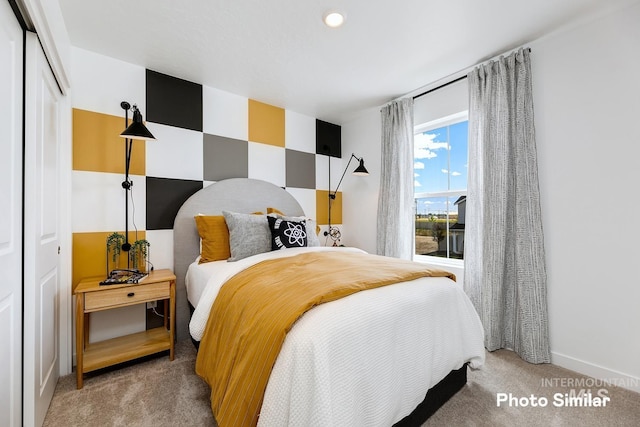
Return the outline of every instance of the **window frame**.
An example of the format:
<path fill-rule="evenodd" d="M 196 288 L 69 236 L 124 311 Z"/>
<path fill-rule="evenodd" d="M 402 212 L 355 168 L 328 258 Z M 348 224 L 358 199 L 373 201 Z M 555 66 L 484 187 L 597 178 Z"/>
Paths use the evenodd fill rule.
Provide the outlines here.
<path fill-rule="evenodd" d="M 464 259 L 459 259 L 426 255 L 420 255 L 415 253 L 415 218 L 417 214 L 415 200 L 423 198 L 445 197 L 458 198 L 461 196 L 467 196 L 467 189 L 463 190 L 454 190 L 434 192 L 423 192 L 417 193 L 414 186 L 414 200 L 413 211 L 414 223 L 412 241 L 413 239 L 413 260 L 415 261 L 439 265 L 447 267 L 464 268 Z M 424 123 L 414 126 L 414 136 L 435 129 L 451 125 L 465 121 L 468 121 L 469 117 L 468 110 L 459 112 Z M 449 246 L 449 240 L 447 237 L 447 246 Z M 415 173 L 413 167 L 411 172 Z"/>

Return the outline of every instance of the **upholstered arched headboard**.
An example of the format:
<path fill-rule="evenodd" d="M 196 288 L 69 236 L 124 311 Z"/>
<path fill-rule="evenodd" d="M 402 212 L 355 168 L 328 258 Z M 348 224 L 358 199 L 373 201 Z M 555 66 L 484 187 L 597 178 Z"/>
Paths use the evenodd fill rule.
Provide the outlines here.
<path fill-rule="evenodd" d="M 214 183 L 193 194 L 190 198 L 186 200 L 176 215 L 173 231 L 174 247 L 174 272 L 176 276 L 176 328 L 177 339 L 188 339 L 190 312 L 187 300 L 185 284 L 185 277 L 188 267 L 199 256 L 200 246 L 200 240 L 195 223 L 194 216 L 198 214 L 215 215 L 221 215 L 223 210 L 243 213 L 266 212 L 267 207 L 273 207 L 289 215 L 297 216 L 304 215 L 303 210 L 294 197 L 282 188 L 266 181 L 244 178 L 233 178 Z"/>

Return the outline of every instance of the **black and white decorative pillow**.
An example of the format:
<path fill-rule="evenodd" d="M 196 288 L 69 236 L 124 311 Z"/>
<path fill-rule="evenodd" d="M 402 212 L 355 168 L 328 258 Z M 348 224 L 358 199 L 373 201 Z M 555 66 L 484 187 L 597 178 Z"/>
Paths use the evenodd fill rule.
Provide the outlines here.
<path fill-rule="evenodd" d="M 268 216 L 267 217 L 272 238 L 271 237 L 272 250 L 282 249 L 296 247 L 307 247 L 307 234 L 305 221 L 300 221 L 300 222 L 284 220 L 285 219 Z"/>

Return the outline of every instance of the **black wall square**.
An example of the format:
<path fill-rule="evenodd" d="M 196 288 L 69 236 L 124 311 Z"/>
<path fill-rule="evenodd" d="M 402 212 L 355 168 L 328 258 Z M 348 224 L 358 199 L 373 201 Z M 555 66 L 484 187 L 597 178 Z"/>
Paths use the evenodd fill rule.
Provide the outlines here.
<path fill-rule="evenodd" d="M 316 119 L 316 154 L 322 154 L 331 156 L 341 158 L 341 126 L 326 122 Z"/>
<path fill-rule="evenodd" d="M 203 104 L 202 85 L 146 69 L 146 116 L 143 116 L 147 121 L 199 131 L 203 129 Z"/>
<path fill-rule="evenodd" d="M 146 230 L 173 229 L 175 217 L 182 204 L 193 194 L 197 191 L 203 188 L 203 182 L 199 181 L 175 179 L 151 177 L 146 177 Z"/>

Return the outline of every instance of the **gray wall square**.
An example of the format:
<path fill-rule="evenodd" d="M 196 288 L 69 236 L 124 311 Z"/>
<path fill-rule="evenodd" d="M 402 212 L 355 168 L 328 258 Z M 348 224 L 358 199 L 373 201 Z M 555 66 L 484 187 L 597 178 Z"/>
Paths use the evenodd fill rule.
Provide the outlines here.
<path fill-rule="evenodd" d="M 312 189 L 316 188 L 315 154 L 286 149 L 286 186 L 290 187 Z"/>
<path fill-rule="evenodd" d="M 203 136 L 203 163 L 204 180 L 209 181 L 217 181 L 230 178 L 244 178 L 248 177 L 248 141 L 239 140 L 205 133 Z"/>

